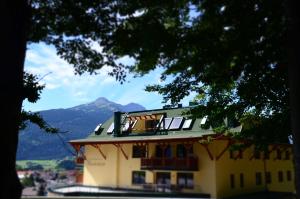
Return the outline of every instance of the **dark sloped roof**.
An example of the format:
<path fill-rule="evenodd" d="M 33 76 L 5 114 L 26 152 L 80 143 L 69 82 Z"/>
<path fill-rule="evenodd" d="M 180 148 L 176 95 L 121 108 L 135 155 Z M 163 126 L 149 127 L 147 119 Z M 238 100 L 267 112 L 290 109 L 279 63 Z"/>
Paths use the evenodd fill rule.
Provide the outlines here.
<path fill-rule="evenodd" d="M 107 131 L 110 126 L 113 122 L 114 118 L 112 117 L 103 124 L 102 127 L 103 129 L 101 135 L 96 135 L 94 131 L 90 136 L 84 139 L 75 140 L 69 141 L 72 143 L 102 143 L 125 142 L 132 142 L 139 141 L 156 142 L 160 140 L 167 140 L 194 139 L 198 139 L 206 135 L 210 135 L 214 134 L 213 129 L 207 129 L 201 128 L 201 122 L 202 118 L 195 118 L 191 129 L 183 129 L 181 128 L 177 130 L 165 130 L 164 133 L 152 134 L 148 134 L 138 133 L 135 135 L 133 135 L 114 137 L 113 134 L 108 134 Z M 185 115 L 189 108 L 171 108 L 169 109 L 161 109 L 144 111 L 132 112 L 128 113 L 128 116 L 150 115 L 152 114 L 165 113 L 167 117 L 182 117 L 189 118 L 189 115 Z M 233 129 L 235 131 L 240 131 L 241 127 Z"/>

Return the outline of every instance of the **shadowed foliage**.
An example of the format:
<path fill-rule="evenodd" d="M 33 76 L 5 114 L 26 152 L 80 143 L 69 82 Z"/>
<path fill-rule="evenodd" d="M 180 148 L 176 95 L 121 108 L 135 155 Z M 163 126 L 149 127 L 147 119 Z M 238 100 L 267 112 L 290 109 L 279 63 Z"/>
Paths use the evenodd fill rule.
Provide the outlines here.
<path fill-rule="evenodd" d="M 39 81 L 38 77 L 34 75 L 24 71 L 23 95 L 23 100 L 27 99 L 29 102 L 34 103 L 38 100 L 40 99 L 40 95 L 44 86 L 39 83 Z M 21 113 L 21 117 L 20 124 L 19 126 L 20 130 L 24 130 L 26 127 L 28 122 L 35 124 L 46 132 L 49 133 L 58 133 L 58 129 L 51 127 L 37 112 L 33 113 L 29 111 L 22 110 Z"/>
<path fill-rule="evenodd" d="M 195 100 L 201 104 L 193 111 L 197 114 L 204 115 L 209 114 L 212 121 L 220 121 L 225 116 L 239 117 L 246 127 L 244 137 L 283 142 L 291 130 L 289 122 L 290 109 L 288 99 L 290 88 L 292 92 L 292 110 L 298 110 L 296 91 L 298 87 L 288 87 L 287 65 L 292 66 L 300 65 L 296 59 L 296 49 L 299 39 L 295 35 L 299 23 L 293 3 L 286 9 L 287 1 L 276 0 L 272 1 L 253 0 L 237 1 L 196 0 L 168 1 L 110 1 L 106 0 L 82 1 L 60 0 L 31 1 L 3 0 L 1 4 L 1 23 L 4 28 L 1 63 L 5 69 L 5 76 L 0 82 L 4 89 L 0 96 L 4 100 L 3 113 L 7 116 L 3 122 L 3 131 L 7 133 L 7 137 L 3 138 L 4 142 L 11 143 L 5 158 L 9 172 L 5 172 L 4 181 L 10 181 L 1 192 L 2 198 L 20 198 L 20 188 L 15 171 L 15 156 L 18 139 L 17 134 L 23 96 L 23 69 L 26 49 L 26 45 L 35 42 L 44 42 L 55 47 L 59 56 L 73 65 L 78 75 L 85 72 L 94 73 L 105 65 L 113 67 L 110 75 L 114 75 L 118 81 L 124 82 L 128 71 L 140 76 L 158 67 L 163 68 L 162 81 L 169 76 L 175 78 L 170 83 L 148 86 L 147 91 L 156 91 L 164 95 L 166 101 L 175 104 L 191 92 L 196 92 L 199 97 Z M 292 111 L 293 130 L 296 146 L 298 146 L 297 111 Z M 125 56 L 135 59 L 134 65 L 125 65 L 118 60 Z M 287 58 L 286 46 L 288 33 L 297 43 L 290 42 L 290 58 Z M 296 148 L 296 168 L 300 167 L 299 148 Z M 297 81 L 295 73 L 288 75 Z M 272 137 L 265 131 L 274 132 Z M 285 10 L 292 11 L 287 16 Z M 254 128 L 248 124 L 255 124 Z M 292 27 L 289 31 L 286 27 Z"/>

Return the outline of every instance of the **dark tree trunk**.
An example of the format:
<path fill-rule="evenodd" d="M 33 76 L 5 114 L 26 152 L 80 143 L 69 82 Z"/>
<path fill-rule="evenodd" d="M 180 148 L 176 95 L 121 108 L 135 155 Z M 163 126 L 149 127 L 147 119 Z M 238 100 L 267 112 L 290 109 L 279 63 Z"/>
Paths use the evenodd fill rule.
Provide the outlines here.
<path fill-rule="evenodd" d="M 288 60 L 289 74 L 290 96 L 291 118 L 291 123 L 293 136 L 294 156 L 295 166 L 296 186 L 297 198 L 300 198 L 300 96 L 299 98 L 300 92 L 300 73 L 299 75 L 300 67 L 300 55 L 299 51 L 300 47 L 300 35 L 299 37 L 300 32 L 299 30 L 300 26 L 299 13 L 299 9 L 298 4 L 296 0 L 288 0 L 287 12 L 289 17 L 288 46 Z"/>
<path fill-rule="evenodd" d="M 0 26 L 1 38 L 0 66 L 1 76 L 0 80 L 1 90 L 0 94 L 1 102 L 1 132 L 0 136 L 1 144 L 1 179 L 1 187 L 0 196 L 4 199 L 16 199 L 21 197 L 22 187 L 16 173 L 16 154 L 18 142 L 18 127 L 22 103 L 23 70 L 26 48 L 26 31 L 29 17 L 28 12 L 29 11 L 26 0 L 0 0 Z"/>

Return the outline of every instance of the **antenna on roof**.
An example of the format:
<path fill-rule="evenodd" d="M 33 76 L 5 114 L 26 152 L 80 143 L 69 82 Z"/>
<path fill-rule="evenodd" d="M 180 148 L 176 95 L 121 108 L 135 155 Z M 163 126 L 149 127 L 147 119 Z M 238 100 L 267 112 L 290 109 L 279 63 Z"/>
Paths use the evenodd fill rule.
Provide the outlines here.
<path fill-rule="evenodd" d="M 172 105 L 165 105 L 164 104 L 163 109 L 168 109 L 172 108 Z"/>

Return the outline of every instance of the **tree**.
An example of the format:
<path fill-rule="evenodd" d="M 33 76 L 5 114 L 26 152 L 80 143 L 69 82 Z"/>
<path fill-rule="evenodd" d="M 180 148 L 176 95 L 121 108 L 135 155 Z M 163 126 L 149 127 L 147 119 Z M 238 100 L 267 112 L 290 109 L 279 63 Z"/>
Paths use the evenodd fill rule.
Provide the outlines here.
<path fill-rule="evenodd" d="M 73 161 L 75 160 L 71 160 L 65 159 L 66 160 L 62 160 L 57 164 L 56 169 L 61 170 L 59 169 L 68 170 L 74 170 L 76 166 L 75 162 Z"/>
<path fill-rule="evenodd" d="M 40 164 L 32 162 L 26 162 L 26 169 L 32 171 L 32 170 L 36 171 L 40 171 L 44 170 L 44 167 Z"/>
<path fill-rule="evenodd" d="M 148 86 L 146 90 L 155 91 L 163 95 L 166 102 L 175 104 L 192 92 L 196 92 L 199 96 L 194 100 L 200 104 L 192 110 L 193 115 L 203 116 L 208 114 L 218 127 L 225 116 L 240 119 L 244 126 L 243 132 L 236 136 L 253 140 L 257 146 L 263 146 L 271 142 L 288 142 L 288 135 L 293 134 L 297 184 L 296 188 L 298 193 L 300 192 L 300 152 L 299 130 L 298 126 L 299 122 L 299 73 L 297 69 L 299 65 L 299 37 L 296 36 L 299 31 L 299 19 L 296 15 L 298 7 L 291 1 L 225 1 L 201 0 L 197 1 L 155 2 L 143 2 L 137 1 L 123 2 L 120 12 L 124 18 L 113 33 L 107 37 L 108 50 L 119 56 L 131 56 L 136 60 L 135 64 L 128 67 L 129 71 L 142 75 L 157 67 L 165 69 L 160 79 L 164 80 L 169 76 L 174 78 L 170 83 Z"/>
<path fill-rule="evenodd" d="M 289 63 L 285 46 L 288 32 L 287 25 L 294 20 L 295 15 L 286 15 L 284 7 L 288 1 L 263 1 L 259 0 L 247 1 L 184 0 L 180 1 L 116 1 L 98 0 L 90 1 L 48 0 L 14 1 L 2 0 L 1 5 L 1 24 L 4 29 L 2 39 L 1 65 L 4 72 L 0 81 L 3 88 L 1 94 L 2 114 L 6 116 L 2 121 L 2 131 L 7 133 L 0 138 L 9 146 L 2 145 L 6 164 L 3 180 L 7 182 L 1 191 L 2 198 L 20 198 L 21 188 L 15 170 L 15 163 L 22 102 L 24 98 L 23 79 L 23 70 L 26 46 L 33 42 L 44 42 L 55 47 L 59 55 L 73 65 L 78 74 L 85 72 L 93 73 L 105 65 L 113 66 L 112 74 L 121 82 L 125 79 L 127 71 L 142 75 L 157 67 L 165 69 L 162 79 L 172 75 L 175 79 L 170 84 L 149 86 L 148 91 L 157 91 L 164 95 L 166 100 L 176 103 L 191 92 L 198 92 L 198 100 L 202 104 L 194 114 L 209 114 L 217 121 L 225 115 L 231 115 L 244 118 L 245 124 L 258 124 L 255 129 L 249 128 L 245 133 L 246 137 L 255 137 L 263 140 L 282 141 L 291 130 L 290 121 L 289 90 L 287 64 L 300 66 L 297 61 Z M 293 129 L 295 146 L 299 146 L 297 124 L 297 114 L 293 114 Z M 117 60 L 125 55 L 135 59 L 135 65 L 125 66 Z M 276 130 L 275 137 L 265 134 L 266 127 Z M 298 171 L 299 154 L 299 149 L 295 151 Z M 101 53 L 93 48 L 95 44 L 101 46 Z M 294 49 L 291 57 L 297 57 Z M 296 102 L 292 100 L 292 111 Z M 253 132 L 263 132 L 264 134 L 253 134 Z M 296 19 L 292 26 L 299 24 Z M 293 88 L 290 92 L 297 93 Z M 299 190 L 299 182 L 296 189 Z"/>
<path fill-rule="evenodd" d="M 29 102 L 34 103 L 40 99 L 40 95 L 44 87 L 44 86 L 39 83 L 40 79 L 35 75 L 31 74 L 27 72 L 24 72 L 23 77 L 23 100 L 27 99 Z M 19 130 L 23 130 L 28 126 L 26 125 L 30 122 L 36 125 L 41 129 L 48 133 L 57 133 L 60 131 L 56 128 L 51 127 L 43 118 L 42 118 L 38 112 L 34 112 L 26 111 L 22 108 L 20 117 Z"/>
<path fill-rule="evenodd" d="M 27 173 L 25 176 L 21 181 L 22 185 L 25 187 L 31 187 L 35 186 L 33 175 L 31 174 L 28 175 Z"/>

